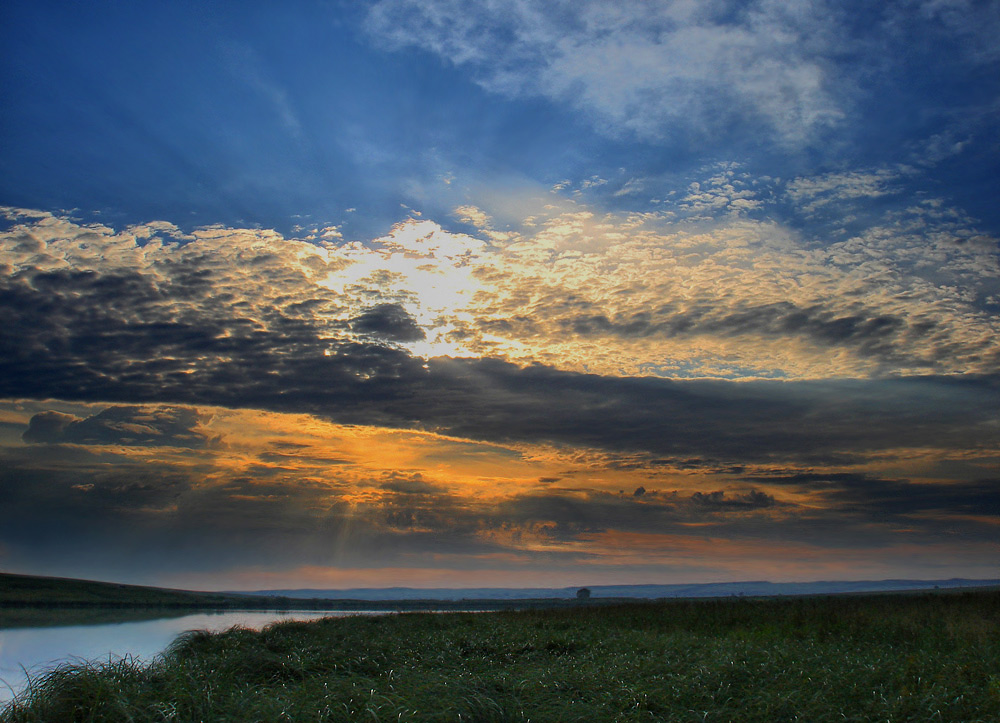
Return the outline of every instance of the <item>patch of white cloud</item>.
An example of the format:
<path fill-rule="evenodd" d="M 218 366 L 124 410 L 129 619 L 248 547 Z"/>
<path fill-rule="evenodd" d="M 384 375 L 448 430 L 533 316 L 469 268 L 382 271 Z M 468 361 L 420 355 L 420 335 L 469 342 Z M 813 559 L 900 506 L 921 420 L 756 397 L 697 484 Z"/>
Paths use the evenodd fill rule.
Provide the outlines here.
<path fill-rule="evenodd" d="M 911 170 L 905 167 L 893 169 L 885 168 L 869 170 L 829 173 L 814 177 L 801 177 L 789 181 L 786 187 L 786 195 L 807 214 L 813 213 L 822 207 L 834 203 L 864 198 L 874 198 L 900 192 L 900 188 L 892 186 L 894 182 L 899 180 Z"/>
<path fill-rule="evenodd" d="M 606 185 L 609 181 L 597 175 L 594 175 L 583 181 L 580 187 L 582 191 Z"/>
<path fill-rule="evenodd" d="M 462 222 L 473 226 L 493 241 L 499 242 L 509 240 L 517 235 L 513 232 L 498 231 L 494 227 L 494 220 L 481 209 L 475 206 L 469 205 L 465 205 L 454 208 L 452 215 Z"/>
<path fill-rule="evenodd" d="M 622 1 L 590 0 L 490 0 L 473 4 L 455 0 L 378 0 L 368 10 L 365 26 L 375 41 L 390 49 L 416 46 L 463 68 L 485 89 L 509 96 L 541 96 L 573 108 L 603 132 L 613 136 L 632 135 L 646 141 L 704 142 L 716 140 L 735 127 L 790 149 L 817 144 L 851 120 L 873 79 L 889 80 L 898 71 L 913 72 L 911 53 L 947 52 L 950 60 L 976 69 L 1000 60 L 1000 16 L 994 2 L 978 0 L 896 0 L 877 4 L 828 0 L 701 0 Z"/>
<path fill-rule="evenodd" d="M 822 0 L 806 0 L 794 3 L 760 0 L 733 9 L 729 3 L 676 1 L 611 3 L 595 0 L 556 3 L 526 0 L 496 0 L 472 5 L 454 0 L 381 0 L 369 10 L 368 29 L 393 47 L 418 45 L 458 65 L 468 65 L 484 87 L 503 94 L 538 94 L 568 103 L 590 114 L 597 125 L 611 133 L 629 131 L 644 139 L 664 139 L 679 132 L 712 133 L 729 120 L 751 117 L 769 127 L 780 142 L 797 146 L 843 118 L 848 101 L 839 89 L 828 60 L 840 41 L 831 13 Z"/>
<path fill-rule="evenodd" d="M 638 178 L 630 178 L 624 185 L 613 193 L 613 197 L 621 197 L 636 194 L 642 192 L 645 186 L 645 182 L 644 179 Z"/>
<path fill-rule="evenodd" d="M 917 162 L 927 165 L 934 165 L 944 160 L 960 154 L 967 148 L 972 141 L 971 136 L 966 134 L 960 137 L 953 131 L 949 129 L 928 138 L 920 144 Z"/>
<path fill-rule="evenodd" d="M 722 213 L 733 215 L 741 215 L 761 207 L 762 203 L 758 198 L 749 174 L 742 172 L 736 164 L 726 163 L 717 165 L 712 176 L 704 180 L 692 182 L 686 190 L 686 194 L 678 201 L 677 207 L 687 215 L 695 217 L 714 217 Z"/>

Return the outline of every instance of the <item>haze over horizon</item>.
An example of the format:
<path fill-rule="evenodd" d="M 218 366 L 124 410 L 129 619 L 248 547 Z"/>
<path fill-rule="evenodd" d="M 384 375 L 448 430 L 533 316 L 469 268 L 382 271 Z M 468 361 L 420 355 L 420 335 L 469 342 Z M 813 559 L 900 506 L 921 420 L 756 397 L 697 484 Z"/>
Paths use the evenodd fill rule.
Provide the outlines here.
<path fill-rule="evenodd" d="M 623 2 L 400 0 L 266 4 L 13 2 L 0 9 L 0 209 L 0 571 L 198 589 L 410 587 L 504 587 L 885 579 L 1000 578 L 1000 135 L 1000 4 L 972 0 Z"/>

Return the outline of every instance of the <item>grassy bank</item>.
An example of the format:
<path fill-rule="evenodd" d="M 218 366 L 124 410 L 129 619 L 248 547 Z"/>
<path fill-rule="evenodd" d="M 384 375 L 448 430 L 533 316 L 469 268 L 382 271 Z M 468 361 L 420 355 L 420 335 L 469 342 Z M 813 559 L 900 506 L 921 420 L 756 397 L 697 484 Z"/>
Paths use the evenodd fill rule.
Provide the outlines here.
<path fill-rule="evenodd" d="M 128 662 L 63 668 L 34 681 L 29 691 L 0 715 L 4 723 L 35 721 L 733 721 L 1000 721 L 1000 592 L 759 600 L 684 601 L 475 614 L 413 614 L 281 623 L 260 632 L 235 629 L 220 634 L 192 633 L 180 638 L 160 660 L 146 667 Z"/>

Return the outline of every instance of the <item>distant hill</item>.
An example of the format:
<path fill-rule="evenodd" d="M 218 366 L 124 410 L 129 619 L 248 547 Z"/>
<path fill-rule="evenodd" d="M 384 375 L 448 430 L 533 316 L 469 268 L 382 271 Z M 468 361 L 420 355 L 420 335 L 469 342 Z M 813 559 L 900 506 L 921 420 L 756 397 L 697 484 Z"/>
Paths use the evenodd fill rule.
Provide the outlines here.
<path fill-rule="evenodd" d="M 829 581 L 797 583 L 775 583 L 760 581 L 697 584 L 588 586 L 592 598 L 692 598 L 742 596 L 770 596 L 877 592 L 1000 586 L 1000 580 L 955 579 L 942 580 Z M 278 596 L 294 599 L 324 598 L 331 599 L 378 601 L 401 600 L 507 600 L 530 599 L 575 599 L 578 587 L 550 588 L 421 588 L 393 587 L 389 588 L 311 589 L 260 590 L 236 594 L 264 596 Z"/>
<path fill-rule="evenodd" d="M 0 605 L 67 605 L 112 606 L 120 605 L 137 606 L 212 606 L 248 602 L 240 596 L 222 593 L 207 593 L 85 580 L 0 573 Z"/>

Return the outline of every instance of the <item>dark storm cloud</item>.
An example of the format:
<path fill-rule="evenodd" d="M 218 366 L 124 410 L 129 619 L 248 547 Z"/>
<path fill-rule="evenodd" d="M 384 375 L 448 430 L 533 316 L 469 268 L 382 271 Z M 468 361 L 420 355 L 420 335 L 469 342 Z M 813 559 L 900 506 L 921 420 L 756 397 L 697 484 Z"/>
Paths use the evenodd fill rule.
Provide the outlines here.
<path fill-rule="evenodd" d="M 876 358 L 886 363 L 910 361 L 902 352 L 909 338 L 925 336 L 934 330 L 934 322 L 907 319 L 880 312 L 875 308 L 859 308 L 853 313 L 845 313 L 843 308 L 827 308 L 819 304 L 800 306 L 790 302 L 759 304 L 742 302 L 734 306 L 723 306 L 707 302 L 681 305 L 668 303 L 651 312 L 647 311 L 612 317 L 599 313 L 556 317 L 552 323 L 567 333 L 583 336 L 616 336 L 628 339 L 639 339 L 652 337 L 675 338 L 703 336 L 720 337 L 754 337 L 766 339 L 806 338 L 814 345 L 832 348 L 849 347 L 862 357 Z"/>
<path fill-rule="evenodd" d="M 884 514 L 903 515 L 925 512 L 932 512 L 945 515 L 1000 516 L 1000 478 L 941 484 L 922 483 L 916 484 L 901 480 L 881 480 L 855 483 L 829 492 L 826 497 L 833 505 L 845 510 L 873 511 Z"/>
<path fill-rule="evenodd" d="M 727 497 L 725 491 L 717 491 L 705 493 L 695 492 L 691 497 L 691 501 L 697 506 L 713 509 L 763 509 L 775 506 L 776 502 L 773 496 L 757 490 L 751 490 L 748 492 Z"/>
<path fill-rule="evenodd" d="M 399 304 L 386 303 L 374 306 L 351 320 L 351 328 L 356 332 L 366 334 L 391 341 L 406 342 L 418 341 L 425 339 L 425 333 L 417 324 L 414 318 Z"/>
<path fill-rule="evenodd" d="M 443 488 L 427 481 L 418 473 L 410 474 L 392 473 L 387 480 L 380 485 L 382 489 L 400 494 L 411 495 L 427 495 L 440 493 Z"/>
<path fill-rule="evenodd" d="M 822 488 L 826 487 L 851 486 L 859 484 L 868 484 L 873 482 L 880 481 L 864 473 L 848 472 L 795 472 L 788 474 L 777 474 L 762 476 L 743 477 L 745 481 L 775 485 L 789 485 Z M 891 480 L 894 484 L 897 480 Z"/>
<path fill-rule="evenodd" d="M 273 463 L 293 463 L 300 468 L 304 466 L 325 467 L 331 465 L 338 465 L 349 464 L 348 460 L 336 457 L 319 455 L 311 455 L 295 452 L 263 452 L 258 455 L 258 459 L 264 462 Z"/>
<path fill-rule="evenodd" d="M 71 424 L 80 421 L 78 417 L 53 411 L 46 411 L 34 415 L 30 420 L 29 427 L 21 436 L 24 441 L 30 443 L 46 443 L 60 441 L 64 436 L 66 428 Z"/>
<path fill-rule="evenodd" d="M 997 417 L 998 380 L 991 378 L 950 379 L 928 378 L 872 381 L 772 382 L 669 381 L 651 378 L 611 378 L 557 371 L 539 366 L 521 368 L 498 361 L 431 360 L 425 383 L 434 390 L 430 400 L 418 395 L 400 402 L 397 408 L 461 435 L 491 439 L 544 440 L 660 455 L 703 455 L 718 461 L 764 460 L 785 455 L 822 458 L 832 454 L 861 455 L 872 450 L 903 446 L 935 447 L 992 444 L 996 433 L 989 423 Z M 418 399 L 424 405 L 422 416 L 409 405 Z M 463 413 L 469 405 L 477 411 L 471 415 Z"/>
<path fill-rule="evenodd" d="M 758 484 L 811 490 L 821 495 L 827 509 L 843 513 L 853 513 L 882 518 L 886 516 L 902 516 L 928 512 L 950 515 L 995 516 L 1000 515 L 1000 478 L 942 482 L 915 482 L 905 479 L 887 479 L 860 472 L 797 472 L 795 473 L 743 477 L 743 481 Z"/>
<path fill-rule="evenodd" d="M 482 511 L 484 526 L 511 525 L 557 541 L 573 540 L 588 535 L 613 532 L 710 537 L 729 540 L 795 542 L 826 548 L 858 549 L 904 543 L 920 544 L 953 542 L 957 539 L 991 541 L 995 540 L 995 525 L 967 517 L 956 520 L 953 515 L 983 516 L 996 515 L 998 488 L 995 479 L 959 485 L 921 485 L 902 483 L 880 485 L 880 481 L 871 478 L 869 487 L 859 485 L 849 491 L 838 492 L 825 505 L 789 503 L 761 490 L 693 492 L 653 491 L 638 498 L 630 494 L 614 495 L 597 491 L 569 493 L 551 492 L 525 494 L 507 500 L 493 511 Z"/>
<path fill-rule="evenodd" d="M 92 445 L 164 446 L 195 448 L 205 447 L 209 441 L 206 436 L 194 429 L 198 423 L 198 414 L 191 408 L 171 408 L 111 407 L 84 419 L 52 411 L 42 412 L 33 416 L 30 421 L 28 430 L 22 435 L 23 440 L 30 443 L 68 443 Z"/>
<path fill-rule="evenodd" d="M 689 523 L 729 524 L 736 529 L 746 524 L 747 516 L 776 507 L 789 507 L 777 502 L 773 496 L 757 490 L 729 493 L 721 490 L 691 493 L 674 490 L 662 491 L 645 491 L 641 494 L 612 494 L 595 490 L 574 491 L 546 490 L 545 492 L 520 495 L 504 501 L 494 510 L 480 512 L 485 524 L 499 528 L 511 524 L 555 539 L 572 539 L 580 535 L 612 531 L 662 534 L 679 532 Z"/>
<path fill-rule="evenodd" d="M 0 279 L 0 317 L 6 332 L 0 339 L 0 372 L 5 396 L 134 401 L 154 401 L 174 398 L 207 403 L 213 397 L 228 407 L 263 402 L 274 394 L 290 402 L 279 407 L 285 410 L 313 396 L 317 389 L 330 388 L 336 397 L 369 396 L 372 385 L 356 384 L 361 377 L 378 377 L 381 386 L 401 375 L 396 366 L 418 366 L 410 356 L 376 343 L 330 341 L 328 325 L 310 316 L 298 317 L 292 304 L 254 309 L 231 279 L 187 258 L 170 266 L 167 278 L 59 270 L 7 276 Z M 294 272 L 272 271 L 269 290 L 287 301 L 292 292 L 304 293 Z"/>

